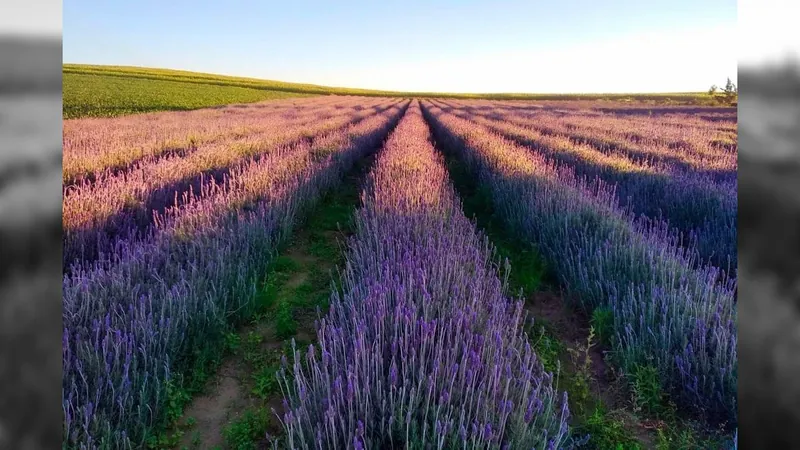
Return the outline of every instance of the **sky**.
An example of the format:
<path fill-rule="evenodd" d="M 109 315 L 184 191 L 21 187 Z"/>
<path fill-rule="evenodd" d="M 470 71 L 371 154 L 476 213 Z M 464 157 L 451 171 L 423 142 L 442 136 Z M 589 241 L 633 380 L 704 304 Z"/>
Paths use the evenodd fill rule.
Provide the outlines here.
<path fill-rule="evenodd" d="M 168 68 L 335 86 L 427 92 L 606 92 L 667 92 L 706 91 L 711 84 L 724 85 L 727 77 L 737 81 L 737 0 L 619 0 L 598 2 L 593 0 L 397 1 L 273 1 L 141 0 L 133 2 L 97 0 L 68 0 L 63 5 L 63 62 Z"/>

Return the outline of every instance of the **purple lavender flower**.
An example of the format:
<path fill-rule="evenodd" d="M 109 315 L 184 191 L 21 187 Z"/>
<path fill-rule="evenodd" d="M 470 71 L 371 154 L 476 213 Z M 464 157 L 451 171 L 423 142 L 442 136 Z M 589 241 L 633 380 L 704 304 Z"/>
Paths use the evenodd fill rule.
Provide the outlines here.
<path fill-rule="evenodd" d="M 351 435 L 356 416 L 367 425 L 362 441 L 378 448 L 388 448 L 415 439 L 423 446 L 448 447 L 466 442 L 468 427 L 472 427 L 470 446 L 497 446 L 501 437 L 525 448 L 544 447 L 550 439 L 565 445 L 569 434 L 568 417 L 560 408 L 560 394 L 553 388 L 551 379 L 531 375 L 544 372 L 522 330 L 521 307 L 517 300 L 508 298 L 494 268 L 493 249 L 462 211 L 461 204 L 449 180 L 443 161 L 430 144 L 427 127 L 416 105 L 411 107 L 383 148 L 364 186 L 361 209 L 356 214 L 354 236 L 350 238 L 342 288 L 332 294 L 329 313 L 319 322 L 320 345 L 332 353 L 325 377 L 313 375 L 322 372 L 316 361 L 309 361 L 309 370 L 295 373 L 296 380 L 280 380 L 291 403 L 306 413 L 296 425 L 284 429 L 293 442 L 311 442 L 315 425 L 322 422 L 322 401 L 327 390 L 340 397 L 342 377 L 348 377 L 348 400 L 329 403 L 336 420 L 325 421 L 326 442 L 356 445 Z M 524 422 L 524 410 L 513 411 L 513 404 L 523 404 L 531 397 L 541 402 L 540 420 Z M 504 374 L 515 378 L 512 385 L 528 387 L 505 391 Z M 301 400 L 296 383 L 309 384 L 308 396 Z M 449 433 L 458 421 L 458 437 Z"/>

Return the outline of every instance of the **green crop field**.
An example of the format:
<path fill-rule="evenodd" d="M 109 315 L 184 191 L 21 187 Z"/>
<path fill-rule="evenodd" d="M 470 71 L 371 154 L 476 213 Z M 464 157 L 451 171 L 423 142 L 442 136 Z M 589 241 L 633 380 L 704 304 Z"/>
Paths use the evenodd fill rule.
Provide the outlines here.
<path fill-rule="evenodd" d="M 106 117 L 147 112 L 175 110 L 187 110 L 233 103 L 245 103 L 299 96 L 320 95 L 351 95 L 397 97 L 480 99 L 511 100 L 589 100 L 632 101 L 649 103 L 694 104 L 703 104 L 709 101 L 706 93 L 627 94 L 550 94 L 494 93 L 481 94 L 405 92 L 333 87 L 250 78 L 208 74 L 176 70 L 132 67 L 71 64 L 63 64 L 63 115 L 65 119 L 83 117 Z"/>
<path fill-rule="evenodd" d="M 305 94 L 242 87 L 238 86 L 194 83 L 164 79 L 153 79 L 96 74 L 70 73 L 65 72 L 63 80 L 63 118 L 92 117 L 105 117 L 147 112 L 174 110 L 187 110 L 234 103 L 248 103 L 266 100 L 309 95 Z"/>

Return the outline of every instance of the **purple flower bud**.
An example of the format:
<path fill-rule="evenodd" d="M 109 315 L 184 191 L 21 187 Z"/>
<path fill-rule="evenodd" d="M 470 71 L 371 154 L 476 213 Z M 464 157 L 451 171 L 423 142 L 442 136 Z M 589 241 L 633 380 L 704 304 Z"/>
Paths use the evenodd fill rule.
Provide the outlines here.
<path fill-rule="evenodd" d="M 352 401 L 354 396 L 354 386 L 352 380 L 352 378 L 348 378 L 347 389 L 347 397 L 348 401 Z"/>
<path fill-rule="evenodd" d="M 397 383 L 397 378 L 398 376 L 396 363 L 393 361 L 390 368 L 389 379 L 390 383 L 392 387 L 396 387 Z"/>

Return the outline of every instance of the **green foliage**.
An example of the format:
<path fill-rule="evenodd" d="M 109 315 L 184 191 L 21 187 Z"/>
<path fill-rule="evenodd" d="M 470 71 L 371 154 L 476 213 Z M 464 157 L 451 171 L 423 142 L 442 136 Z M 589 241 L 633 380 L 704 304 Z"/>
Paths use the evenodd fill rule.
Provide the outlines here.
<path fill-rule="evenodd" d="M 253 410 L 248 410 L 242 415 L 225 427 L 223 434 L 226 446 L 231 449 L 238 450 L 248 450 L 257 448 L 256 443 L 264 437 L 269 425 L 269 415 L 264 408 Z"/>
<path fill-rule="evenodd" d="M 567 350 L 575 367 L 575 371 L 570 378 L 570 383 L 569 396 L 574 408 L 578 414 L 584 413 L 588 404 L 592 398 L 591 391 L 591 384 L 592 380 L 591 367 L 592 361 L 590 352 L 591 348 L 595 346 L 595 332 L 593 327 L 591 327 L 585 345 L 579 344 L 574 347 L 568 347 Z"/>
<path fill-rule="evenodd" d="M 177 423 L 182 414 L 185 407 L 191 399 L 191 395 L 187 390 L 177 386 L 171 379 L 166 385 L 165 422 L 172 426 Z M 161 431 L 150 435 L 146 439 L 147 448 L 152 449 L 163 449 L 175 447 L 183 435 L 183 430 L 177 428 L 171 429 L 165 427 Z"/>
<path fill-rule="evenodd" d="M 162 79 L 158 80 L 102 74 L 92 74 L 65 72 L 63 80 L 63 117 L 67 119 L 83 117 L 108 117 L 147 112 L 188 110 L 234 103 L 247 103 L 306 95 L 293 93 L 224 85 L 194 83 Z"/>
<path fill-rule="evenodd" d="M 238 334 L 231 332 L 225 334 L 225 344 L 226 350 L 230 352 L 230 353 L 234 353 L 238 350 L 241 345 L 241 338 Z"/>
<path fill-rule="evenodd" d="M 261 345 L 264 339 L 262 335 L 253 331 L 249 331 L 245 337 L 242 348 L 243 352 L 243 359 L 248 363 L 255 365 L 262 361 L 265 356 L 262 350 Z"/>
<path fill-rule="evenodd" d="M 583 435 L 587 434 L 590 435 L 589 442 L 590 447 L 599 450 L 638 450 L 643 448 L 640 444 L 625 427 L 622 421 L 613 417 L 601 406 L 597 406 L 576 431 L 576 434 Z"/>
<path fill-rule="evenodd" d="M 736 85 L 732 82 L 730 78 L 727 78 L 727 81 L 723 91 L 724 92 L 726 96 L 731 96 L 737 93 L 738 91 Z"/>
<path fill-rule="evenodd" d="M 273 270 L 276 272 L 287 273 L 293 273 L 298 271 L 302 268 L 299 263 L 290 257 L 283 255 L 276 257 L 273 264 Z"/>
<path fill-rule="evenodd" d="M 713 102 L 718 104 L 731 105 L 738 100 L 738 87 L 733 83 L 729 77 L 728 77 L 724 88 L 720 92 L 720 88 L 716 85 L 712 85 L 707 92 L 708 97 L 710 97 Z"/>
<path fill-rule="evenodd" d="M 153 430 L 145 439 L 147 447 L 151 449 L 159 449 L 174 448 L 185 432 L 177 424 L 193 397 L 203 391 L 205 385 L 220 365 L 222 353 L 230 335 L 226 333 L 225 340 L 221 345 L 219 339 L 212 339 L 212 343 L 207 348 L 199 348 L 194 351 L 191 360 L 191 365 L 187 366 L 185 361 L 178 361 L 176 367 L 185 367 L 189 370 L 175 370 L 174 377 L 167 382 L 165 389 L 164 415 L 161 424 Z M 187 426 L 192 426 L 194 419 L 190 418 L 187 422 Z"/>
<path fill-rule="evenodd" d="M 292 307 L 287 301 L 283 301 L 278 304 L 275 322 L 276 320 L 276 334 L 279 338 L 284 339 L 291 337 L 297 332 L 297 324 L 292 315 Z"/>
<path fill-rule="evenodd" d="M 636 409 L 656 417 L 663 416 L 667 413 L 667 409 L 665 405 L 665 396 L 661 386 L 662 385 L 658 370 L 653 366 L 649 366 L 635 365 L 631 373 L 631 387 L 633 394 L 633 398 Z"/>
<path fill-rule="evenodd" d="M 689 429 L 683 429 L 679 431 L 660 429 L 657 430 L 657 437 L 656 450 L 689 450 L 701 448 L 711 448 L 704 446 L 693 432 Z"/>
<path fill-rule="evenodd" d="M 191 400 L 191 394 L 184 389 L 175 386 L 175 385 L 171 380 L 166 383 L 166 388 L 167 400 L 165 416 L 167 421 L 171 423 L 177 421 L 181 416 L 184 408 Z"/>
<path fill-rule="evenodd" d="M 335 261 L 339 252 L 338 248 L 334 245 L 324 236 L 320 233 L 313 233 L 309 236 L 308 249 L 309 253 L 314 256 L 329 261 Z"/>
<path fill-rule="evenodd" d="M 252 392 L 253 394 L 262 399 L 265 399 L 275 394 L 279 393 L 279 387 L 276 376 L 276 372 L 281 368 L 277 363 L 272 365 L 265 365 L 259 368 L 253 375 L 254 386 Z"/>
<path fill-rule="evenodd" d="M 545 325 L 539 325 L 537 330 L 532 330 L 533 332 L 529 334 L 532 344 L 537 356 L 547 371 L 554 373 L 558 371 L 560 363 L 559 359 L 565 348 L 562 342 L 551 333 L 547 331 Z"/>
<path fill-rule="evenodd" d="M 599 340 L 602 344 L 610 346 L 613 335 L 613 311 L 607 307 L 597 307 L 592 313 L 590 321 L 592 327 L 596 332 Z"/>
<path fill-rule="evenodd" d="M 195 431 L 192 435 L 192 438 L 191 443 L 193 448 L 199 448 L 201 443 L 201 437 L 199 432 Z"/>

